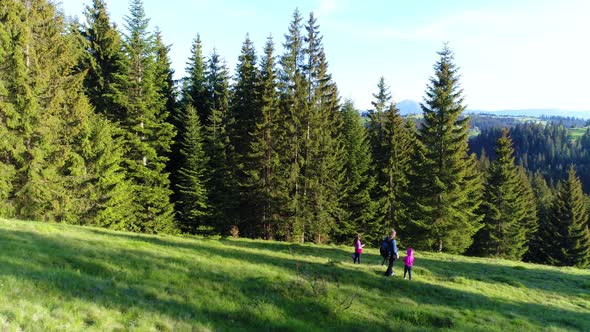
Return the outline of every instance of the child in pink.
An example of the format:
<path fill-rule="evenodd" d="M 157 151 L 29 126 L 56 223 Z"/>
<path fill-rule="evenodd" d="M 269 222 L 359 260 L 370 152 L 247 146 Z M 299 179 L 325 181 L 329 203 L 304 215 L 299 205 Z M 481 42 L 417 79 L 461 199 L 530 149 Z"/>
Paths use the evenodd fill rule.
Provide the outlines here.
<path fill-rule="evenodd" d="M 402 278 L 406 279 L 406 273 L 410 274 L 409 275 L 409 280 L 413 279 L 412 278 L 412 268 L 414 261 L 413 250 L 410 246 L 407 250 L 407 255 L 404 259 L 404 277 Z"/>
<path fill-rule="evenodd" d="M 362 249 L 364 246 L 361 242 L 360 237 L 361 239 L 360 235 L 357 234 L 354 241 L 354 248 L 355 250 L 353 254 L 353 264 L 357 262 L 358 259 L 358 264 L 362 263 L 361 262 L 361 257 Z"/>

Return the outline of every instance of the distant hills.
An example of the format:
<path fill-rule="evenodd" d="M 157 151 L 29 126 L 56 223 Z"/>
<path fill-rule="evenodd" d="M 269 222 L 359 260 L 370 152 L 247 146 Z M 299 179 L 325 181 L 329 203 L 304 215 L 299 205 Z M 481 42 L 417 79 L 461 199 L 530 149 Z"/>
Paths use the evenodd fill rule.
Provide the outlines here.
<path fill-rule="evenodd" d="M 584 118 L 585 119 L 590 118 L 590 111 L 576 111 L 561 109 L 549 109 L 524 109 L 502 110 L 487 111 L 481 110 L 467 109 L 465 113 L 474 114 L 486 114 L 502 116 L 529 116 L 534 117 L 551 116 Z M 404 100 L 397 103 L 396 105 L 400 111 L 401 115 L 419 114 L 422 112 L 419 102 L 412 100 Z"/>

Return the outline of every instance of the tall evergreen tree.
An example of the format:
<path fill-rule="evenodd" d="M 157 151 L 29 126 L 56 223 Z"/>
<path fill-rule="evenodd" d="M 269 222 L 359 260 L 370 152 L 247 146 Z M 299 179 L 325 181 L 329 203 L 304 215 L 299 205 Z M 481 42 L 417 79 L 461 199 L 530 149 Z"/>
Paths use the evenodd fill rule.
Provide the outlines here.
<path fill-rule="evenodd" d="M 302 173 L 302 195 L 300 211 L 308 234 L 302 233 L 307 239 L 317 242 L 321 242 L 328 238 L 337 221 L 342 218 L 342 212 L 340 204 L 343 176 L 343 167 L 341 163 L 343 152 L 341 133 L 342 122 L 337 88 L 328 71 L 328 65 L 322 43 L 318 25 L 312 12 L 305 27 L 307 34 L 304 38 L 307 64 L 303 68 L 304 76 L 308 78 L 305 83 L 308 89 L 307 97 L 308 102 L 302 113 L 303 133 L 301 150 L 303 154 Z"/>
<path fill-rule="evenodd" d="M 413 142 L 403 120 L 393 102 L 384 114 L 384 119 L 381 145 L 378 149 L 383 155 L 376 161 L 378 185 L 377 198 L 380 204 L 380 228 L 376 230 L 380 234 L 385 233 L 387 229 L 396 228 L 400 228 L 406 222 L 408 213 L 408 193 L 409 181 L 410 161 L 413 151 Z"/>
<path fill-rule="evenodd" d="M 233 170 L 234 161 L 230 158 L 234 156 L 227 127 L 232 127 L 233 119 L 229 109 L 229 79 L 227 69 L 215 49 L 209 59 L 206 73 L 207 85 L 211 103 L 208 111 L 209 115 L 205 127 L 206 134 L 205 138 L 206 146 L 206 153 L 209 160 L 208 168 L 209 172 L 209 200 L 211 208 L 210 223 L 218 232 L 228 232 L 233 226 L 237 226 L 238 222 L 237 211 L 238 201 L 237 184 Z"/>
<path fill-rule="evenodd" d="M 453 63 L 453 54 L 446 44 L 439 54 L 440 58 L 434 66 L 435 74 L 431 79 L 426 91 L 425 103 L 421 104 L 424 114 L 424 121 L 417 134 L 424 148 L 424 161 L 422 174 L 429 174 L 424 178 L 426 184 L 419 186 L 423 191 L 419 194 L 418 210 L 411 221 L 423 231 L 425 243 L 436 250 L 460 253 L 471 245 L 473 235 L 479 230 L 482 218 L 476 211 L 480 204 L 480 196 L 476 188 L 480 188 L 480 177 L 475 169 L 475 158 L 467 156 L 467 139 L 469 118 L 459 118 L 464 109 L 462 91 L 459 86 L 457 66 Z"/>
<path fill-rule="evenodd" d="M 298 10 L 296 10 L 285 38 L 284 48 L 286 52 L 280 57 L 279 90 L 281 115 L 282 121 L 278 137 L 279 155 L 281 159 L 278 174 L 283 179 L 278 190 L 281 201 L 281 215 L 285 222 L 284 227 L 281 231 L 287 239 L 295 241 L 303 241 L 305 232 L 304 223 L 300 209 L 302 190 L 300 180 L 303 155 L 301 150 L 302 122 L 306 115 L 308 103 L 304 76 L 302 71 L 304 58 L 302 28 L 302 18 Z"/>
<path fill-rule="evenodd" d="M 204 59 L 202 48 L 202 42 L 199 34 L 197 35 L 191 47 L 191 55 L 187 64 L 186 69 L 187 77 L 184 78 L 184 86 L 182 98 L 184 104 L 191 104 L 196 110 L 200 117 L 201 124 L 205 124 L 209 117 L 210 103 L 211 96 L 208 91 L 207 86 L 205 57 Z"/>
<path fill-rule="evenodd" d="M 552 218 L 555 242 L 553 242 L 554 245 L 548 253 L 550 263 L 558 265 L 573 266 L 584 268 L 590 264 L 590 231 L 588 225 L 588 212 L 585 206 L 585 197 L 582 190 L 581 183 L 572 165 L 568 172 L 568 178 L 562 181 L 553 206 Z"/>
<path fill-rule="evenodd" d="M 482 255 L 492 255 L 511 259 L 520 260 L 526 251 L 530 226 L 536 226 L 536 211 L 531 211 L 528 207 L 533 205 L 534 199 L 530 185 L 526 186 L 523 181 L 529 182 L 525 175 L 521 176 L 514 162 L 512 143 L 508 135 L 508 130 L 504 129 L 502 136 L 498 141 L 495 153 L 497 157 L 491 164 L 484 194 L 484 202 L 481 208 L 484 218 L 484 227 L 476 234 L 473 252 Z M 535 220 L 535 225 L 530 225 L 530 218 Z"/>
<path fill-rule="evenodd" d="M 346 101 L 342 109 L 343 127 L 343 134 L 345 149 L 345 157 L 343 162 L 345 171 L 345 193 L 342 202 L 346 215 L 337 226 L 335 230 L 335 238 L 340 242 L 348 242 L 358 233 L 362 233 L 366 243 L 376 242 L 380 237 L 380 233 L 374 232 L 376 228 L 373 224 L 377 213 L 378 203 L 371 198 L 371 193 L 376 183 L 375 175 L 371 172 L 372 164 L 371 148 L 368 139 L 367 131 L 358 112 L 351 101 Z"/>
<path fill-rule="evenodd" d="M 183 78 L 180 99 L 176 108 L 172 108 L 169 119 L 174 126 L 176 133 L 174 141 L 171 147 L 170 159 L 168 163 L 168 170 L 170 173 L 171 186 L 174 192 L 172 199 L 175 203 L 179 200 L 181 195 L 179 190 L 183 176 L 178 173 L 185 162 L 183 154 L 180 151 L 188 131 L 186 120 L 189 116 L 185 113 L 191 107 L 196 111 L 199 116 L 199 121 L 201 128 L 205 124 L 209 114 L 209 96 L 206 83 L 205 74 L 205 60 L 202 54 L 202 42 L 198 34 L 191 47 L 191 55 L 187 63 L 186 70 L 187 76 Z M 205 133 L 201 129 L 201 134 L 203 137 Z M 174 206 L 179 209 L 179 203 Z"/>
<path fill-rule="evenodd" d="M 537 211 L 538 221 L 538 225 L 529 242 L 529 249 L 524 258 L 524 260 L 537 263 L 548 263 L 549 253 L 547 244 L 553 243 L 554 235 L 551 219 L 551 215 L 553 200 L 553 193 L 551 189 L 540 172 L 536 172 L 531 182 L 536 203 L 535 207 Z"/>
<path fill-rule="evenodd" d="M 126 17 L 127 34 L 124 43 L 125 58 L 121 63 L 124 69 L 123 74 L 116 75 L 114 85 L 116 101 L 125 110 L 120 120 L 121 125 L 124 130 L 127 150 L 125 154 L 126 160 L 126 168 L 133 185 L 134 209 L 135 220 L 130 226 L 132 230 L 144 232 L 172 232 L 176 230 L 173 218 L 173 206 L 170 201 L 171 192 L 168 174 L 165 170 L 167 157 L 174 134 L 173 126 L 166 121 L 167 115 L 166 104 L 169 99 L 160 93 L 168 88 L 163 86 L 162 71 L 162 62 L 158 62 L 157 45 L 152 34 L 148 32 L 149 19 L 145 16 L 142 0 L 131 0 L 130 15 Z"/>
<path fill-rule="evenodd" d="M 87 183 L 84 192 L 88 197 L 88 209 L 82 217 L 81 222 L 103 227 L 120 230 L 128 230 L 128 221 L 133 220 L 132 199 L 132 192 L 129 182 L 126 178 L 125 170 L 122 166 L 124 146 L 122 146 L 123 140 L 119 139 L 118 129 L 110 122 L 97 115 L 91 117 L 92 124 L 90 128 L 89 138 L 85 147 L 83 156 L 86 161 L 85 166 L 87 170 Z"/>
<path fill-rule="evenodd" d="M 378 90 L 376 94 L 373 94 L 374 101 L 372 101 L 373 109 L 368 111 L 368 128 L 369 138 L 372 150 L 372 154 L 377 164 L 384 164 L 383 140 L 384 142 L 384 130 L 386 118 L 385 113 L 390 108 L 391 100 L 391 94 L 383 76 L 380 78 L 377 86 Z"/>
<path fill-rule="evenodd" d="M 105 225 L 104 220 L 124 216 L 125 189 L 123 184 L 119 184 L 117 170 L 120 161 L 117 156 L 117 146 L 112 139 L 113 134 L 101 119 L 93 115 L 83 88 L 84 76 L 76 70 L 84 51 L 78 48 L 78 37 L 67 28 L 63 15 L 59 14 L 51 3 L 40 0 L 25 3 L 11 2 L 4 7 L 3 24 L 6 34 L 2 33 L 3 46 L 8 46 L 3 54 L 3 63 L 9 64 L 10 72 L 0 69 L 0 81 L 6 95 L 2 109 L 2 127 L 5 131 L 4 142 L 10 143 L 10 149 L 2 150 L 4 174 L 11 191 L 2 193 L 8 202 L 3 210 L 19 218 Z M 109 181 L 110 185 L 102 185 Z"/>
<path fill-rule="evenodd" d="M 115 79 L 114 75 L 121 72 L 122 50 L 122 43 L 120 35 L 115 25 L 111 23 L 106 6 L 105 0 L 92 0 L 92 6 L 87 6 L 85 11 L 86 23 L 81 32 L 82 35 L 86 41 L 86 51 L 81 64 L 82 69 L 88 71 L 84 80 L 84 86 L 86 90 L 86 94 L 97 113 L 105 115 L 109 120 L 118 120 L 121 116 L 121 110 L 113 99 L 113 94 L 112 85 Z"/>
<path fill-rule="evenodd" d="M 178 217 L 180 221 L 181 229 L 186 232 L 195 233 L 199 230 L 199 227 L 205 224 L 208 213 L 208 203 L 206 183 L 207 170 L 206 169 L 207 159 L 205 155 L 203 144 L 203 139 L 199 117 L 194 107 L 188 105 L 186 111 L 186 117 L 184 121 L 186 128 L 184 136 L 183 134 L 180 152 L 183 158 L 183 162 L 179 171 L 178 188 L 179 194 L 177 203 Z"/>
<path fill-rule="evenodd" d="M 230 107 L 233 121 L 228 129 L 233 153 L 232 159 L 234 163 L 232 168 L 235 178 L 240 190 L 239 197 L 239 227 L 243 233 L 252 237 L 256 235 L 256 227 L 252 213 L 254 203 L 246 189 L 248 185 L 247 175 L 249 170 L 246 169 L 251 147 L 252 134 L 260 117 L 260 107 L 259 84 L 260 75 L 257 66 L 257 58 L 253 44 L 247 34 L 238 59 L 236 71 L 235 82 L 232 88 Z"/>
<path fill-rule="evenodd" d="M 277 172 L 280 162 L 278 151 L 278 142 L 279 128 L 281 121 L 278 102 L 277 89 L 277 72 L 274 53 L 274 45 L 271 37 L 269 37 L 265 46 L 264 53 L 260 66 L 260 83 L 259 87 L 261 115 L 255 125 L 250 144 L 250 152 L 246 164 L 246 172 L 248 176 L 247 189 L 248 197 L 254 205 L 251 212 L 254 226 L 257 230 L 256 234 L 261 234 L 264 238 L 268 239 L 283 235 L 279 232 L 282 228 L 279 224 L 281 220 L 279 217 L 280 207 L 278 189 L 280 185 Z"/>

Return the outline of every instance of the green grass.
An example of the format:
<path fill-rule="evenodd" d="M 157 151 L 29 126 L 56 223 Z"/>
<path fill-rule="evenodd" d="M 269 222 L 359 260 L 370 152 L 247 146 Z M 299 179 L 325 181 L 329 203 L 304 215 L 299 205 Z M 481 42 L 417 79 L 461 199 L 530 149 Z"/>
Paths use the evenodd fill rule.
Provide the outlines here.
<path fill-rule="evenodd" d="M 576 140 L 583 136 L 586 131 L 588 127 L 575 127 L 573 128 L 568 128 L 567 130 L 568 136 L 570 140 Z"/>
<path fill-rule="evenodd" d="M 413 281 L 402 280 L 402 265 L 398 261 L 395 268 L 397 275 L 391 278 L 383 278 L 377 249 L 365 250 L 362 265 L 352 265 L 352 247 L 304 245 L 256 240 L 192 238 L 141 235 L 100 229 L 41 223 L 0 220 L 0 331 L 105 331 L 116 330 L 179 331 L 274 330 L 313 331 L 317 330 L 360 331 L 393 330 L 398 331 L 451 330 L 487 331 L 590 331 L 590 272 L 572 268 L 557 268 L 506 261 L 417 252 Z"/>

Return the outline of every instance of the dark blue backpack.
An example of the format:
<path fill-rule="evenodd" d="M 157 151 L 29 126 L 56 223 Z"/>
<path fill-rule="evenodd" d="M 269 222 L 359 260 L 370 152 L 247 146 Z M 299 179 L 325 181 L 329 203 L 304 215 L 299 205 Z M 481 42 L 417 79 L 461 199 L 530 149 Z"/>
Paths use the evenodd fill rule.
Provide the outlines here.
<path fill-rule="evenodd" d="M 390 254 L 390 243 L 388 238 L 386 237 L 383 241 L 380 248 L 380 253 L 383 258 L 388 258 Z"/>

